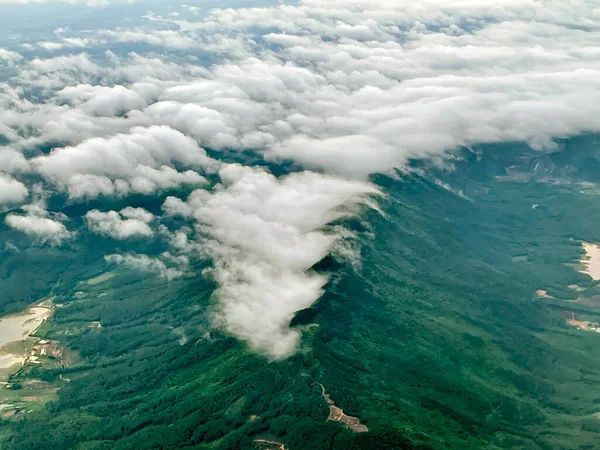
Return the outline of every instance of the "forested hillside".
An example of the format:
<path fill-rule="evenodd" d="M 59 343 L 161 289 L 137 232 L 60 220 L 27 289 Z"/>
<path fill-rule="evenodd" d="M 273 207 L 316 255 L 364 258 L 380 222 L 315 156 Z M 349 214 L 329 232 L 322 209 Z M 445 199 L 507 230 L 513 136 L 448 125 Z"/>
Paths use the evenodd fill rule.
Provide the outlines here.
<path fill-rule="evenodd" d="M 78 356 L 64 367 L 26 366 L 9 380 L 22 387 L 18 395 L 27 396 L 27 380 L 39 380 L 38 389 L 58 390 L 56 398 L 29 412 L 24 408 L 0 423 L 3 449 L 256 449 L 258 439 L 284 443 L 286 449 L 364 449 L 595 448 L 599 438 L 600 335 L 568 326 L 565 318 L 572 314 L 594 320 L 599 310 L 591 303 L 575 302 L 600 293 L 592 279 L 579 271 L 583 241 L 600 242 L 598 196 L 591 183 L 585 154 L 596 151 L 591 138 L 569 143 L 571 152 L 550 155 L 556 168 L 541 174 L 532 158 L 541 157 L 525 146 L 507 145 L 504 154 L 484 148 L 477 152 L 463 151 L 449 169 L 416 162 L 410 172 L 372 178 L 384 195 L 377 199 L 378 209 L 365 208 L 359 218 L 339 221 L 354 233 L 343 246 L 312 269 L 331 276 L 322 297 L 314 306 L 297 313 L 291 325 L 304 332 L 298 353 L 283 360 L 273 360 L 250 351 L 247 346 L 215 329 L 208 318 L 214 301 L 214 285 L 202 259 L 193 262 L 193 275 L 169 280 L 104 261 L 103 255 L 124 249 L 111 240 L 86 233 L 77 205 L 59 207 L 77 227 L 78 240 L 43 253 L 36 245 L 21 251 L 25 238 L 3 229 L 3 240 L 12 244 L 1 251 L 2 306 L 7 314 L 52 293 L 57 309 L 36 335 L 59 342 Z M 319 385 L 323 385 L 336 405 L 368 426 L 369 432 L 357 433 L 328 418 L 329 410 Z M 135 250 L 149 254 L 165 251 L 159 238 L 135 244 Z M 38 278 L 25 283 L 22 270 L 33 265 Z"/>

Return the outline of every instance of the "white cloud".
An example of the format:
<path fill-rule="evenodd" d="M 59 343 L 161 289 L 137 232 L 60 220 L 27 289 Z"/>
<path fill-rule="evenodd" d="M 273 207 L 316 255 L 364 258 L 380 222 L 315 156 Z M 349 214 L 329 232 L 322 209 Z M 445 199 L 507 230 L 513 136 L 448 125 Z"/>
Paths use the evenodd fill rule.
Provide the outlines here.
<path fill-rule="evenodd" d="M 240 39 L 246 53 L 241 57 L 229 58 L 207 69 L 136 56 L 127 61 L 115 57 L 114 66 L 100 67 L 85 54 L 32 61 L 32 69 L 53 75 L 42 83 L 71 83 L 75 68 L 86 83 L 92 77 L 129 77 L 134 83 L 130 86 L 68 85 L 56 99 L 71 98 L 72 109 L 54 107 L 56 120 L 48 120 L 49 111 L 40 111 L 39 125 L 47 139 L 74 141 L 126 131 L 134 125 L 150 126 L 167 124 L 212 149 L 260 150 L 273 159 L 286 158 L 310 167 L 355 177 L 404 165 L 408 158 L 435 155 L 463 145 L 523 139 L 538 147 L 548 145 L 552 138 L 600 130 L 593 118 L 599 114 L 600 20 L 589 30 L 574 29 L 575 17 L 558 3 L 551 3 L 547 11 L 516 0 L 496 9 L 476 2 L 429 3 L 418 7 L 387 2 L 360 12 L 356 1 L 343 5 L 335 2 L 317 10 L 312 1 L 278 8 L 213 11 L 210 18 L 176 34 L 203 33 L 215 26 Z M 276 52 L 247 42 L 249 30 L 257 27 L 281 29 L 265 35 L 265 40 L 283 47 Z M 390 26 L 379 7 L 403 27 Z M 26 69 L 21 76 L 33 83 L 37 82 Z M 128 118 L 112 117 L 119 111 L 127 112 Z M 581 13 L 592 5 L 582 2 Z M 488 20 L 493 12 L 496 22 Z"/>
<path fill-rule="evenodd" d="M 74 147 L 56 148 L 48 155 L 35 158 L 31 162 L 36 171 L 62 188 L 67 190 L 72 198 L 93 197 L 100 195 L 123 195 L 130 192 L 136 192 L 148 194 L 160 189 L 172 188 L 182 184 L 203 184 L 206 180 L 193 170 L 179 172 L 170 166 L 176 162 L 197 169 L 213 170 L 216 164 L 194 140 L 167 126 L 154 126 L 147 128 L 135 127 L 127 134 L 118 134 L 108 139 L 98 138 L 87 140 Z"/>
<path fill-rule="evenodd" d="M 9 176 L 0 173 L 0 206 L 7 204 L 21 202 L 28 196 L 29 192 L 26 186 L 22 183 Z M 0 152 L 0 162 L 2 155 Z"/>
<path fill-rule="evenodd" d="M 127 207 L 119 213 L 115 211 L 102 212 L 98 210 L 91 210 L 86 213 L 85 218 L 87 224 L 90 231 L 117 239 L 122 240 L 132 238 L 151 237 L 154 233 L 148 224 L 154 218 L 152 214 L 142 208 L 133 208 Z"/>
<path fill-rule="evenodd" d="M 80 38 L 62 37 L 60 42 L 44 41 L 38 42 L 37 45 L 44 49 L 49 51 L 53 51 L 60 50 L 66 48 L 85 48 L 90 44 L 89 40 Z"/>
<path fill-rule="evenodd" d="M 6 216 L 5 222 L 8 226 L 35 238 L 42 243 L 49 243 L 55 245 L 60 245 L 63 241 L 73 237 L 74 233 L 67 230 L 64 224 L 54 218 L 51 218 L 43 203 L 36 203 L 22 207 L 28 213 L 24 215 L 10 214 Z M 65 219 L 59 215 L 55 217 L 59 219 Z"/>
<path fill-rule="evenodd" d="M 22 153 L 12 148 L 8 147 L 0 147 L 0 171 L 7 173 L 29 172 L 30 168 L 29 163 Z"/>
<path fill-rule="evenodd" d="M 93 75 L 98 75 L 101 69 L 97 64 L 91 61 L 87 53 L 78 53 L 80 54 L 67 55 L 46 59 L 34 58 L 29 64 L 38 74 L 42 74 L 60 71 L 65 71 L 83 73 Z"/>
<path fill-rule="evenodd" d="M 158 258 L 154 258 L 144 254 L 128 254 L 126 255 L 113 254 L 105 256 L 105 260 L 108 262 L 127 266 L 129 267 L 143 272 L 156 273 L 170 281 L 185 275 L 184 271 L 175 267 L 168 267 L 163 261 Z"/>
<path fill-rule="evenodd" d="M 146 102 L 138 93 L 123 86 L 119 85 L 112 87 L 85 85 L 70 86 L 63 89 L 57 93 L 58 99 L 69 101 L 73 105 L 78 105 L 85 113 L 95 116 L 113 116 L 136 109 L 142 109 L 146 106 Z"/>
<path fill-rule="evenodd" d="M 19 53 L 3 48 L 0 47 L 0 61 L 10 62 L 15 61 L 22 59 L 22 57 Z"/>
<path fill-rule="evenodd" d="M 153 192 L 186 184 L 203 185 L 203 173 L 219 172 L 221 183 L 211 190 L 198 189 L 185 201 L 170 197 L 163 206 L 167 214 L 184 216 L 195 223 L 195 230 L 160 230 L 176 255 L 155 258 L 147 255 L 109 256 L 109 260 L 168 275 L 175 260 L 199 252 L 215 261 L 213 275 L 219 284 L 217 321 L 226 331 L 247 341 L 253 349 L 279 358 L 294 350 L 300 335 L 287 327 L 294 312 L 315 302 L 327 279 L 310 271 L 311 265 L 333 250 L 354 259 L 355 249 L 338 245 L 346 232 L 329 224 L 355 211 L 375 190 L 363 181 L 367 175 L 403 166 L 411 157 L 437 157 L 460 146 L 503 141 L 526 141 L 536 148 L 551 148 L 553 138 L 600 130 L 600 14 L 596 0 L 574 2 L 514 0 L 495 1 L 465 0 L 410 2 L 406 0 L 302 0 L 297 3 L 258 8 L 214 9 L 197 22 L 146 16 L 175 23 L 179 30 L 120 29 L 91 31 L 80 37 L 57 33 L 57 42 L 38 44 L 49 49 L 79 49 L 125 42 L 151 44 L 157 53 L 122 57 L 107 51 L 102 62 L 86 52 L 18 63 L 19 74 L 0 88 L 0 133 L 9 138 L 14 149 L 0 154 L 0 162 L 11 161 L 9 172 L 35 171 L 73 198 Z M 278 178 L 260 170 L 222 163 L 209 158 L 200 146 L 213 150 L 253 152 L 270 161 L 292 160 L 306 169 L 317 169 L 331 175 L 305 172 Z M 108 233 L 119 236 L 124 222 L 139 231 L 149 223 L 140 212 L 92 212 Z M 52 141 L 68 145 L 27 162 L 19 158 L 19 152 Z M 196 55 L 209 52 L 214 59 L 209 67 L 200 67 Z M 44 93 L 40 102 L 27 99 L 30 89 Z M 160 49 L 195 50 L 187 55 Z"/>
<path fill-rule="evenodd" d="M 218 172 L 223 184 L 211 191 L 195 190 L 186 202 L 175 198 L 168 198 L 164 205 L 165 212 L 172 215 L 194 216 L 203 242 L 201 250 L 213 259 L 215 266 L 212 274 L 219 285 L 217 292 L 219 307 L 214 319 L 228 332 L 248 342 L 253 349 L 277 358 L 285 357 L 295 350 L 300 333 L 287 327 L 295 312 L 311 305 L 319 298 L 327 278 L 310 271 L 311 267 L 328 254 L 339 238 L 335 230 L 325 230 L 328 223 L 357 213 L 361 204 L 369 204 L 368 196 L 379 194 L 376 188 L 366 183 L 350 181 L 309 172 L 295 173 L 279 179 L 264 171 L 234 164 L 223 168 Z M 186 237 L 181 244 L 185 246 L 188 242 Z"/>
<path fill-rule="evenodd" d="M 137 208 L 131 207 L 126 207 L 120 211 L 120 215 L 128 219 L 134 219 L 144 223 L 151 223 L 154 219 L 154 215 L 145 209 L 138 207 Z"/>

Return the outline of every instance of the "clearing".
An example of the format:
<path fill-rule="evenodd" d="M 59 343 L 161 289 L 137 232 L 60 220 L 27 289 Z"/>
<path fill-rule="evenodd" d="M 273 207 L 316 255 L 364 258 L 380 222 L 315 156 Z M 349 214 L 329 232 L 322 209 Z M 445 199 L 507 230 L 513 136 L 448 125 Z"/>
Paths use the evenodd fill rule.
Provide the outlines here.
<path fill-rule="evenodd" d="M 337 407 L 326 392 L 325 388 L 322 384 L 318 383 L 321 388 L 323 396 L 325 400 L 329 405 L 330 409 L 330 412 L 327 420 L 329 420 L 343 423 L 349 428 L 355 432 L 369 432 L 368 427 L 360 423 L 360 421 L 357 417 L 346 415 L 341 408 Z"/>
<path fill-rule="evenodd" d="M 583 263 L 584 269 L 580 271 L 590 276 L 594 280 L 600 280 L 600 248 L 598 245 L 584 242 L 582 244 L 586 254 L 581 260 L 582 265 Z"/>

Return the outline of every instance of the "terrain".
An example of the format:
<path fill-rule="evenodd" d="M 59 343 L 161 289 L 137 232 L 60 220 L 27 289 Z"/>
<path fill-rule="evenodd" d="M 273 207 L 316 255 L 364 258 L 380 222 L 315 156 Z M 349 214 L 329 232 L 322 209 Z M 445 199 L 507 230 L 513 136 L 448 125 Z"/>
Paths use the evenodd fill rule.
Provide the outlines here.
<path fill-rule="evenodd" d="M 256 354 L 247 345 L 213 327 L 207 315 L 214 300 L 215 283 L 202 272 L 210 263 L 202 259 L 192 263 L 194 275 L 170 280 L 105 261 L 104 255 L 122 249 L 122 243 L 87 232 L 81 215 L 92 207 L 118 209 L 118 201 L 102 200 L 102 204 L 75 204 L 56 198 L 48 209 L 68 215 L 79 236 L 74 242 L 55 247 L 42 246 L 3 225 L 0 234 L 5 245 L 0 251 L 0 310 L 5 318 L 51 297 L 53 313 L 34 334 L 35 345 L 52 345 L 60 360 L 44 355 L 40 364 L 15 365 L 1 391 L 0 447 L 8 449 L 249 449 L 253 448 L 318 449 L 467 449 L 471 448 L 594 449 L 600 436 L 600 334 L 570 326 L 568 320 L 599 322 L 598 283 L 586 273 L 584 243 L 600 243 L 598 196 L 598 137 L 584 136 L 560 142 L 562 151 L 541 153 L 519 143 L 459 150 L 442 165 L 416 160 L 404 170 L 371 178 L 385 195 L 377 199 L 378 209 L 365 208 L 357 218 L 338 220 L 355 234 L 347 239 L 355 257 L 333 252 L 312 268 L 314 272 L 331 275 L 317 304 L 296 314 L 291 325 L 302 332 L 300 347 L 293 356 L 279 360 Z M 137 251 L 153 255 L 164 251 L 163 242 L 151 239 L 132 244 Z M 160 199 L 131 198 L 128 203 L 158 212 L 167 193 Z M 332 401 L 352 422 L 331 418 Z"/>

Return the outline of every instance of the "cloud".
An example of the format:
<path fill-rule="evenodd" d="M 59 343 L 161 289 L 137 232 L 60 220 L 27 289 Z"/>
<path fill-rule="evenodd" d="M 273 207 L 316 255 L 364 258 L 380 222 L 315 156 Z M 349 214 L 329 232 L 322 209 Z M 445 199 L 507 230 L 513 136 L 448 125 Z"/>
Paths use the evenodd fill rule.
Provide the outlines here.
<path fill-rule="evenodd" d="M 127 266 L 133 269 L 150 273 L 155 273 L 168 280 L 169 281 L 181 277 L 185 274 L 183 270 L 175 267 L 168 267 L 162 260 L 143 254 L 132 254 L 122 255 L 118 254 L 105 255 L 105 260 L 108 262 Z"/>
<path fill-rule="evenodd" d="M 136 109 L 143 109 L 146 105 L 144 98 L 134 91 L 119 85 L 113 87 L 95 86 L 86 84 L 67 87 L 57 93 L 57 97 L 62 100 L 68 101 L 70 104 L 79 106 L 85 113 L 95 116 L 115 116 Z"/>
<path fill-rule="evenodd" d="M 0 173 L 0 206 L 7 204 L 22 202 L 29 194 L 27 187 L 22 183 L 9 176 Z M 0 153 L 0 163 L 1 161 L 2 153 Z"/>
<path fill-rule="evenodd" d="M 84 48 L 88 46 L 89 42 L 87 39 L 78 38 L 62 37 L 60 42 L 44 41 L 38 42 L 37 45 L 46 50 L 50 51 L 54 51 L 72 47 L 77 48 Z"/>
<path fill-rule="evenodd" d="M 16 61 L 22 59 L 22 55 L 16 52 L 5 49 L 0 47 L 0 61 L 9 62 Z"/>
<path fill-rule="evenodd" d="M 403 26 L 391 27 L 375 7 L 359 12 L 355 2 L 328 5 L 326 10 L 318 9 L 320 20 L 308 19 L 317 13 L 312 2 L 303 2 L 297 7 L 213 11 L 208 19 L 173 33 L 201 35 L 215 26 L 244 45 L 245 54 L 226 58 L 207 69 L 185 63 L 162 62 L 138 55 L 103 66 L 92 61 L 87 53 L 35 61 L 20 76 L 29 83 L 43 82 L 28 72 L 49 74 L 42 84 L 73 83 L 76 72 L 85 83 L 60 88 L 55 101 L 67 99 L 73 108 L 52 107 L 55 113 L 39 110 L 39 122 L 30 113 L 25 120 L 36 120 L 47 139 L 75 141 L 127 131 L 133 126 L 168 125 L 211 149 L 258 151 L 275 161 L 292 160 L 306 167 L 360 178 L 406 164 L 409 158 L 438 155 L 458 147 L 522 139 L 539 148 L 551 146 L 553 138 L 600 130 L 593 118 L 598 115 L 600 54 L 595 43 L 600 37 L 598 19 L 590 30 L 573 29 L 576 19 L 553 3 L 553 15 L 518 0 L 495 11 L 498 22 L 488 20 L 491 9 L 475 2 L 460 6 L 456 3 L 410 9 L 386 2 L 380 6 Z M 98 76 L 114 80 L 132 79 L 132 85 L 92 86 L 88 81 Z M 270 28 L 263 36 L 270 46 L 258 47 L 247 38 L 254 28 Z M 331 18 L 347 21 L 345 28 Z M 584 2 L 582 12 L 591 5 Z"/>
<path fill-rule="evenodd" d="M 165 201 L 164 208 L 167 214 L 193 217 L 197 224 L 202 251 L 214 261 L 213 275 L 219 286 L 216 295 L 219 300 L 219 307 L 214 320 L 230 333 L 248 342 L 253 349 L 276 358 L 288 356 L 297 346 L 301 333 L 288 327 L 295 311 L 309 307 L 321 296 L 327 277 L 312 272 L 310 268 L 328 254 L 339 238 L 335 229 L 327 229 L 327 224 L 359 213 L 362 208 L 370 204 L 369 197 L 378 194 L 378 190 L 368 183 L 346 180 L 310 172 L 295 173 L 279 179 L 265 171 L 234 164 L 222 168 L 219 173 L 221 184 L 211 192 L 202 189 L 194 191 L 186 201 L 171 197 Z"/>
<path fill-rule="evenodd" d="M 34 169 L 59 187 L 66 190 L 72 198 L 91 198 L 101 195 L 124 195 L 131 192 L 149 194 L 161 189 L 173 188 L 183 184 L 201 185 L 207 181 L 194 170 L 180 172 L 172 168 L 172 164 L 177 163 L 199 169 L 212 169 L 216 164 L 194 140 L 167 126 L 153 126 L 148 128 L 135 127 L 127 134 L 119 134 L 109 138 L 93 138 L 73 147 L 56 148 L 48 155 L 35 158 L 31 162 Z"/>
<path fill-rule="evenodd" d="M 212 9 L 195 21 L 147 15 L 146 19 L 172 22 L 172 30 L 143 27 L 56 33 L 56 42 L 39 42 L 40 48 L 75 52 L 50 58 L 19 59 L 16 75 L 0 87 L 0 133 L 11 141 L 11 149 L 0 151 L 0 163 L 6 173 L 32 172 L 42 176 L 46 184 L 74 199 L 153 193 L 187 184 L 197 189 L 186 199 L 168 197 L 163 206 L 166 214 L 183 216 L 188 222 L 185 228 L 169 230 L 160 225 L 157 232 L 168 241 L 172 255 L 109 255 L 109 260 L 172 277 L 168 270 L 187 271 L 186 258 L 209 257 L 214 263 L 212 275 L 219 285 L 214 322 L 255 349 L 273 357 L 283 357 L 295 350 L 301 336 L 287 325 L 295 312 L 314 303 L 328 279 L 311 271 L 313 264 L 332 251 L 358 264 L 348 232 L 332 223 L 372 206 L 378 191 L 365 181 L 369 175 L 404 166 L 411 158 L 442 157 L 457 147 L 505 141 L 525 141 L 538 150 L 553 148 L 553 138 L 600 131 L 600 29 L 596 0 L 573 2 L 514 0 L 493 3 L 471 0 L 412 2 L 392 0 L 303 0 L 269 7 Z M 139 211 L 90 212 L 88 222 L 100 232 L 117 237 L 147 233 L 151 219 Z M 306 171 L 278 178 L 264 170 L 226 163 L 232 160 L 292 161 Z M 152 53 L 118 56 L 106 47 L 126 43 L 152 45 Z M 50 144 L 56 147 L 48 154 L 25 160 L 31 149 Z M 216 173 L 220 181 L 209 189 L 201 189 L 213 179 Z M 29 93 L 40 93 L 34 102 Z"/>
<path fill-rule="evenodd" d="M 154 215 L 145 209 L 143 208 L 126 207 L 120 211 L 120 215 L 128 219 L 134 219 L 144 223 L 151 223 L 154 219 Z"/>
<path fill-rule="evenodd" d="M 55 219 L 65 219 L 60 215 L 56 215 L 53 219 L 50 213 L 46 210 L 44 204 L 39 202 L 24 206 L 22 209 L 26 211 L 27 215 L 10 214 L 6 216 L 5 223 L 10 227 L 33 237 L 42 243 L 49 243 L 53 245 L 60 245 L 63 241 L 74 237 L 74 233 L 67 230 L 64 224 Z"/>
<path fill-rule="evenodd" d="M 8 147 L 2 147 L 0 150 L 0 170 L 6 173 L 11 173 L 28 172 L 30 169 L 29 163 L 25 157 L 22 153 L 12 148 Z"/>
<path fill-rule="evenodd" d="M 91 210 L 86 213 L 85 218 L 87 224 L 90 231 L 120 240 L 132 238 L 151 237 L 154 233 L 148 224 L 154 219 L 154 216 L 143 208 L 133 208 L 129 207 L 124 209 L 119 213 L 115 211 L 102 212 L 98 210 Z"/>
<path fill-rule="evenodd" d="M 65 55 L 47 59 L 34 58 L 29 64 L 31 69 L 35 70 L 38 74 L 42 74 L 61 71 L 67 71 L 73 73 L 82 73 L 94 75 L 98 75 L 100 72 L 100 67 L 90 59 L 87 53 L 78 53 L 80 54 Z"/>

